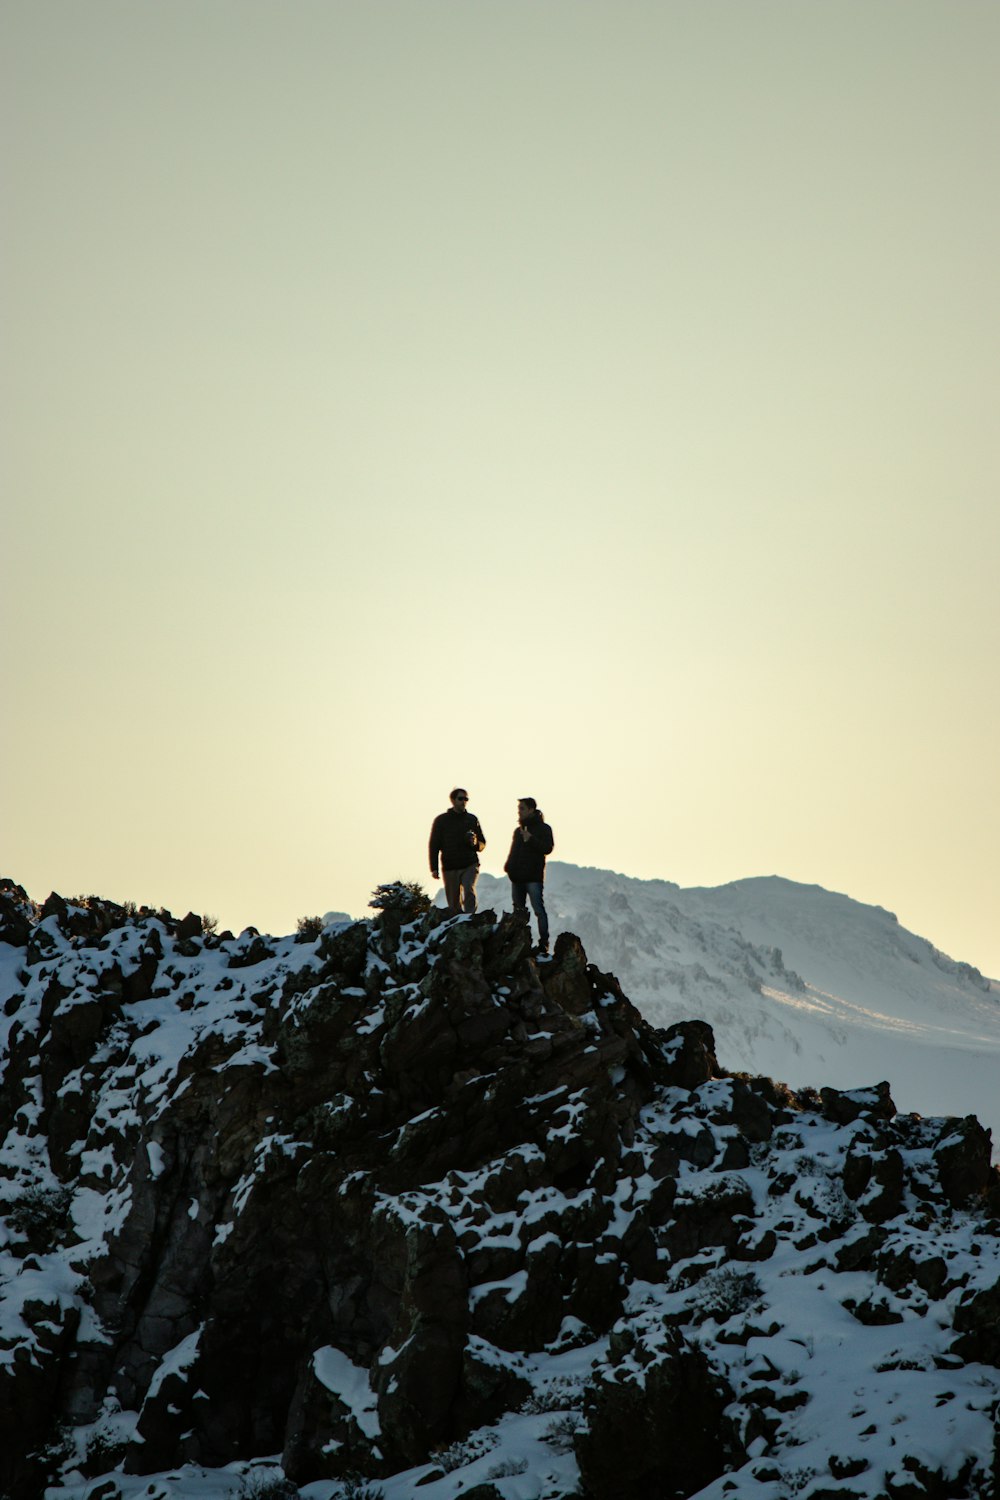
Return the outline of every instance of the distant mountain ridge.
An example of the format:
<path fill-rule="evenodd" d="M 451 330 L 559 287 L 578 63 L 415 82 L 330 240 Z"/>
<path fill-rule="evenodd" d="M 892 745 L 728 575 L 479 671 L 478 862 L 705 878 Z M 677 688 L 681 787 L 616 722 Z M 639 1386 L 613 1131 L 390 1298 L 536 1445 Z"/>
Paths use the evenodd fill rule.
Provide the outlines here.
<path fill-rule="evenodd" d="M 930 1114 L 976 1114 L 1000 1139 L 1000 985 L 901 926 L 891 912 L 824 889 L 775 876 L 745 879 L 715 888 L 683 888 L 667 880 L 642 880 L 613 872 L 549 861 L 546 889 L 552 930 L 577 932 L 596 965 L 616 975 L 627 995 L 653 1025 L 665 1026 L 695 1014 L 712 1024 L 725 1065 L 784 1079 L 797 1088 L 820 1076 L 839 1088 L 890 1078 L 900 1107 Z M 483 873 L 478 884 L 480 907 L 509 910 L 509 881 Z"/>

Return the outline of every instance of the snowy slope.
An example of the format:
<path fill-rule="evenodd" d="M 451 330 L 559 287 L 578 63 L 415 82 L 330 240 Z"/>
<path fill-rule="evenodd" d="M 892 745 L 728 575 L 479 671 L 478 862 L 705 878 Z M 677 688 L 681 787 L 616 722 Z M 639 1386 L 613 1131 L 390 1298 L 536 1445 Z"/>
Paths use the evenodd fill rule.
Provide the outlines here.
<path fill-rule="evenodd" d="M 716 888 L 682 888 L 665 880 L 647 880 L 550 861 L 546 889 L 553 936 L 566 928 L 579 934 L 593 962 L 618 977 L 627 994 L 653 1024 L 662 1026 L 690 1017 L 704 1018 L 715 1028 L 720 1059 L 727 1067 L 781 1078 L 797 1088 L 820 1082 L 846 1088 L 888 1078 L 900 1108 L 925 1114 L 975 1114 L 1000 1137 L 1000 983 L 942 955 L 932 944 L 901 927 L 892 913 L 823 889 L 774 877 L 744 880 Z M 509 881 L 483 874 L 478 887 L 481 908 L 509 909 Z"/>
<path fill-rule="evenodd" d="M 886 1089 L 790 1093 L 768 1080 L 722 1076 L 703 1025 L 653 1033 L 572 939 L 536 963 L 522 923 L 399 913 L 292 939 L 205 934 L 199 920 L 92 905 L 42 913 L 8 898 L 0 957 L 0 1459 L 10 1500 L 292 1500 L 466 1500 L 643 1500 L 674 1493 L 705 1500 L 986 1500 L 998 1479 L 994 1416 L 1000 1396 L 1000 1182 L 977 1124 L 896 1114 Z M 933 1018 L 930 966 L 961 997 L 992 991 L 879 913 L 780 881 L 688 894 L 657 882 L 643 911 L 644 883 L 564 867 L 553 872 L 552 908 L 562 911 L 562 878 L 605 933 L 687 992 L 747 993 L 747 1005 L 813 1002 L 809 986 L 761 937 L 792 930 L 843 990 L 856 970 L 888 1006 L 900 962 L 926 979 L 913 990 Z M 743 904 L 744 932 L 719 920 L 719 900 Z"/>

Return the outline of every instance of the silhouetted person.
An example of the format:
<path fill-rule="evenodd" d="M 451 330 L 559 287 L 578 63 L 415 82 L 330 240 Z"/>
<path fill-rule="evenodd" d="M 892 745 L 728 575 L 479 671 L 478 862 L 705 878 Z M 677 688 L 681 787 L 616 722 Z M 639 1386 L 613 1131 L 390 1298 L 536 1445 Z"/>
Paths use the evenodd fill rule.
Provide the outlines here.
<path fill-rule="evenodd" d="M 436 817 L 432 825 L 429 846 L 430 871 L 433 878 L 438 879 L 439 858 L 448 908 L 452 914 L 476 912 L 477 905 L 475 886 L 479 871 L 479 854 L 487 845 L 478 817 L 467 810 L 468 793 L 460 786 L 450 793 L 451 807 Z"/>
<path fill-rule="evenodd" d="M 549 943 L 548 920 L 543 897 L 545 862 L 554 847 L 554 837 L 551 829 L 538 809 L 534 798 L 526 797 L 518 800 L 518 823 L 514 831 L 509 855 L 504 868 L 511 881 L 513 906 L 515 910 L 525 910 L 529 898 L 538 923 L 538 952 L 548 953 Z"/>

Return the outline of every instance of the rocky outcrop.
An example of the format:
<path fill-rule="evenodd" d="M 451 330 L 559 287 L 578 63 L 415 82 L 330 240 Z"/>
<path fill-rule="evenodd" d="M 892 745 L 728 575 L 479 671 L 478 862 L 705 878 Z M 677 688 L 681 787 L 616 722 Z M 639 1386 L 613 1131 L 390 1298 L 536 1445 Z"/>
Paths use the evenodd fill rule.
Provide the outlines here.
<path fill-rule="evenodd" d="M 807 1466 L 866 1497 L 913 1474 L 987 1473 L 990 1392 L 999 1395 L 997 1192 L 987 1136 L 975 1121 L 926 1121 L 896 1114 L 888 1086 L 804 1094 L 720 1068 L 710 1027 L 693 1019 L 657 1033 L 567 932 L 549 960 L 533 958 L 524 917 L 386 914 L 372 922 L 334 924 L 312 939 L 213 936 L 199 919 L 50 901 L 41 909 L 7 888 L 0 895 L 7 968 L 0 1180 L 6 1211 L 0 1337 L 1 1482 L 16 1500 L 93 1475 L 124 1496 L 147 1477 L 184 1465 L 190 1476 L 270 1456 L 295 1484 L 405 1475 L 431 1498 L 501 1486 L 521 1461 L 545 1472 L 551 1495 L 692 1495 L 721 1480 L 768 1500 L 776 1483 L 797 1492 Z M 949 1374 L 939 1454 L 923 1421 L 901 1428 L 890 1393 L 899 1371 Z M 837 1399 L 833 1370 L 850 1331 L 863 1356 L 833 1438 L 808 1415 L 815 1394 Z"/>
<path fill-rule="evenodd" d="M 585 1493 L 597 1500 L 614 1500 L 623 1495 L 694 1494 L 746 1455 L 724 1411 L 733 1394 L 717 1380 L 703 1351 L 687 1343 L 677 1330 L 645 1324 L 625 1328 L 610 1338 L 607 1361 L 588 1388 L 583 1404 L 585 1423 L 575 1445 Z"/>

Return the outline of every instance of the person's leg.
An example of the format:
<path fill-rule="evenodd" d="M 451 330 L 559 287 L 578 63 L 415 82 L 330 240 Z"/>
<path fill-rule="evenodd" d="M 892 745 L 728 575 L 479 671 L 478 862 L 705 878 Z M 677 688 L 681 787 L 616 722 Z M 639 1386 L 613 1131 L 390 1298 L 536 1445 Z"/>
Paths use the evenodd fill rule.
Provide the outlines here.
<path fill-rule="evenodd" d="M 527 885 L 527 892 L 537 919 L 539 943 L 540 948 L 547 951 L 549 944 L 549 930 L 547 913 L 544 903 L 544 887 L 542 882 L 532 882 Z"/>
<path fill-rule="evenodd" d="M 526 911 L 527 895 L 527 885 L 523 883 L 511 880 L 512 905 L 514 912 L 522 911 Z"/>
<path fill-rule="evenodd" d="M 460 900 L 460 886 L 462 871 L 458 870 L 443 870 L 442 874 L 447 906 L 450 914 L 454 915 L 459 913 L 461 909 Z"/>
<path fill-rule="evenodd" d="M 479 866 L 471 865 L 461 872 L 460 889 L 460 898 L 463 912 L 469 914 L 475 913 L 477 909 L 477 897 L 475 888 L 479 870 Z"/>

